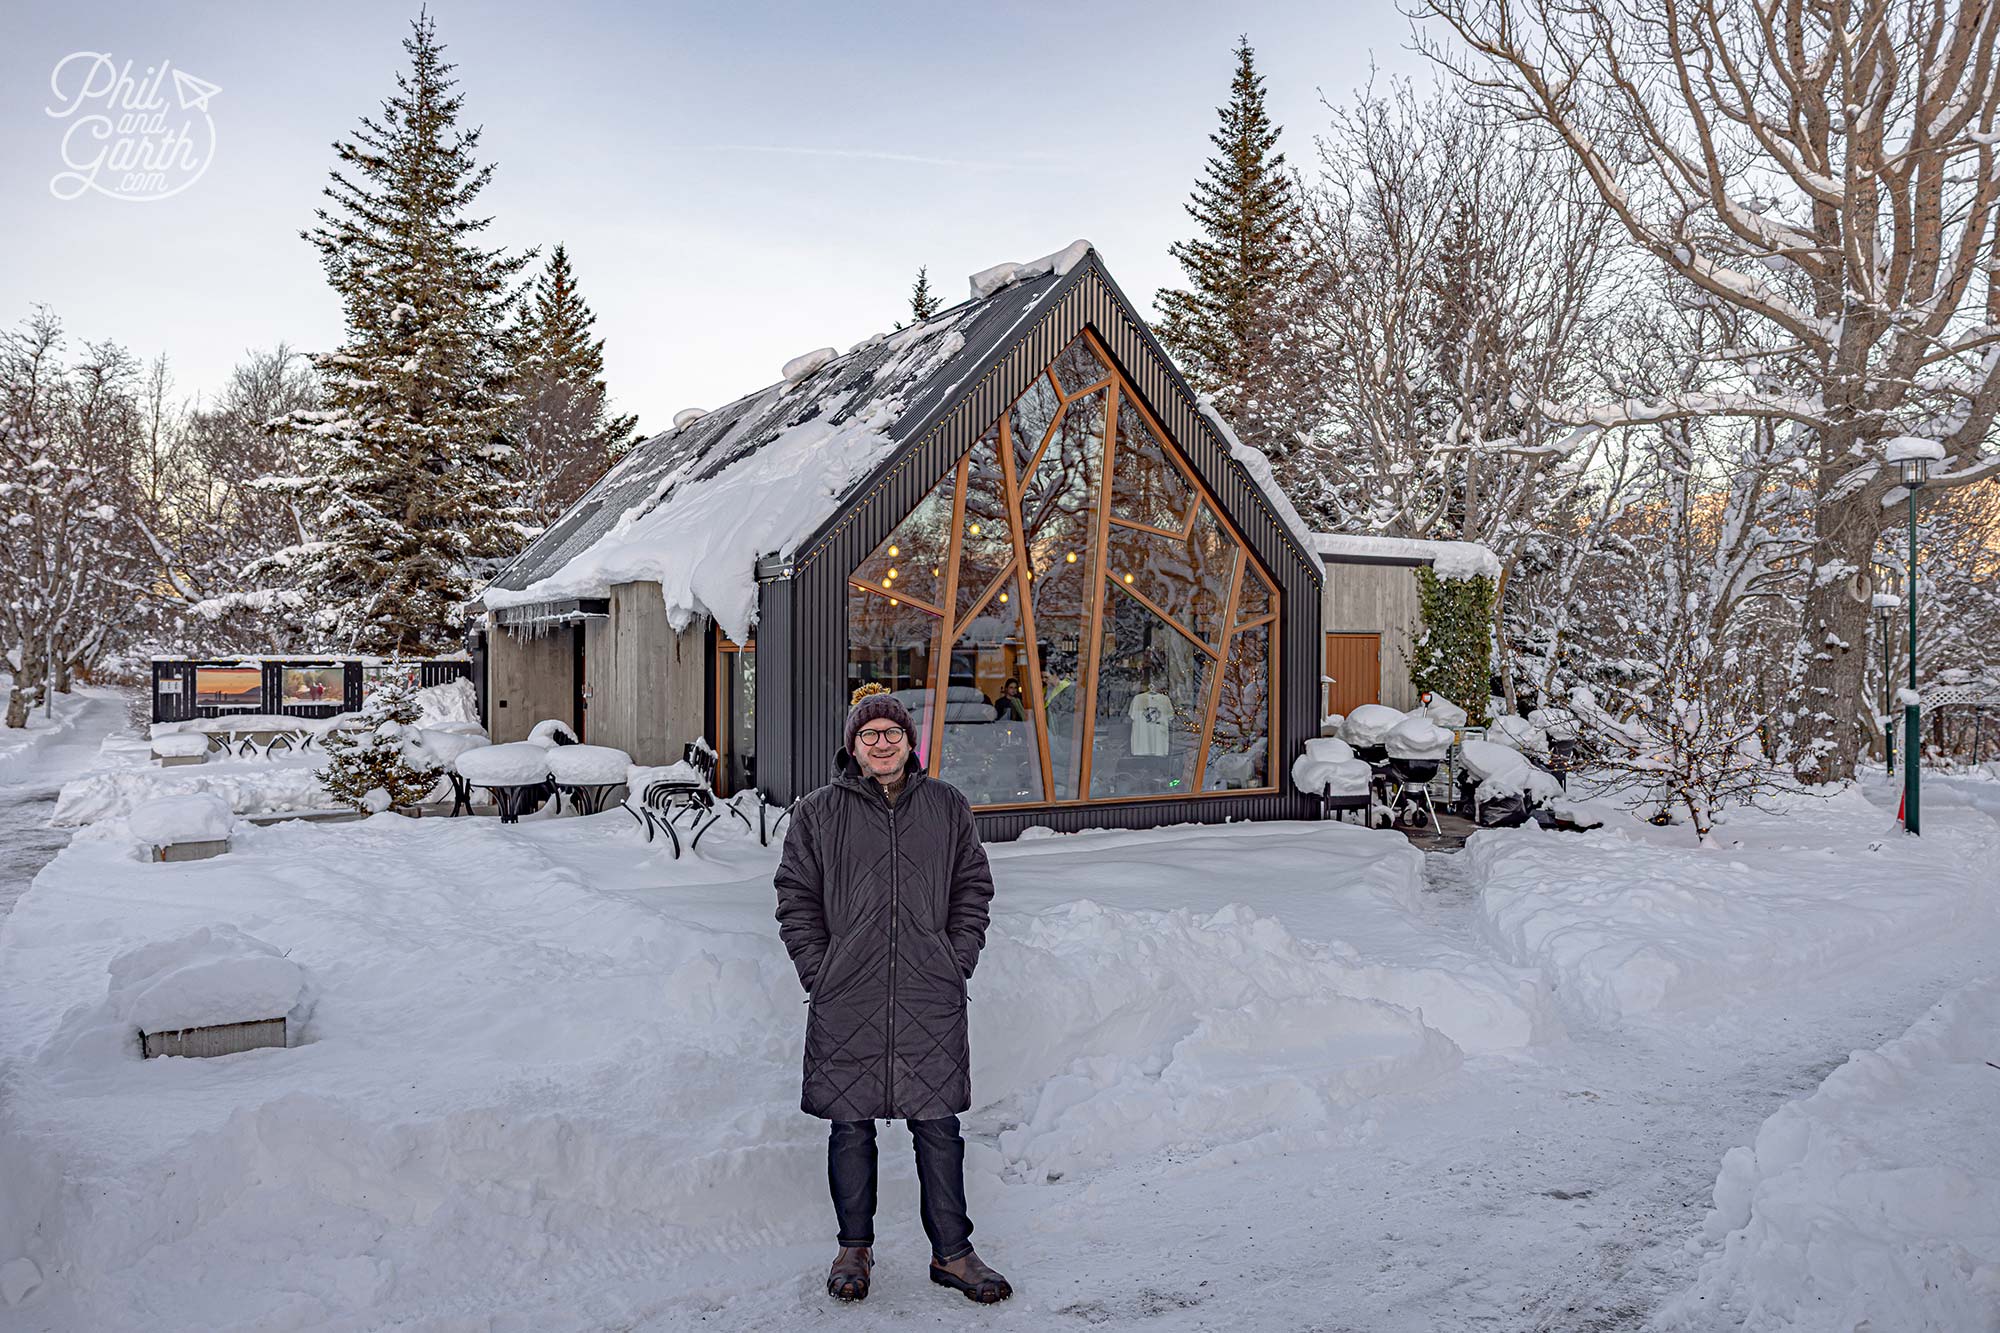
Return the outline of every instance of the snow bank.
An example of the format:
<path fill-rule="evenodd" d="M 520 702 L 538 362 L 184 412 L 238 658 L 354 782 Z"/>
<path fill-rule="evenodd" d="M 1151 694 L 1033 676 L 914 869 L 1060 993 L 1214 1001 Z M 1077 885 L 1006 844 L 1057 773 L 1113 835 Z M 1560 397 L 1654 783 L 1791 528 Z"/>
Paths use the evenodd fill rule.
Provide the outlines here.
<path fill-rule="evenodd" d="M 235 822 L 229 803 L 214 793 L 203 792 L 155 797 L 138 803 L 127 813 L 127 827 L 146 846 L 161 847 L 180 843 L 227 839 Z"/>
<path fill-rule="evenodd" d="M 454 762 L 457 772 L 474 785 L 487 786 L 531 785 L 545 781 L 551 776 L 551 754 L 564 747 L 545 748 L 532 742 L 515 742 L 472 749 L 458 755 Z"/>
<path fill-rule="evenodd" d="M 632 765 L 630 755 L 623 750 L 603 746 L 579 744 L 571 746 L 559 746 L 547 752 L 546 758 L 549 774 L 559 783 L 582 785 L 623 784 Z"/>
<path fill-rule="evenodd" d="M 354 715 L 340 714 L 325 719 L 282 714 L 242 713 L 152 724 L 151 733 L 154 737 L 182 733 L 238 733 L 254 731 L 290 731 L 322 735 L 338 726 L 344 725 L 343 719 Z"/>
<path fill-rule="evenodd" d="M 478 704 L 476 687 L 470 678 L 460 677 L 454 680 L 416 690 L 414 698 L 419 711 L 419 725 L 426 728 L 435 728 L 448 723 L 478 723 Z"/>
<path fill-rule="evenodd" d="M 1960 806 L 1928 809 L 1923 840 L 1893 837 L 1891 817 L 1850 788 L 1825 799 L 1801 798 L 1781 816 L 1735 811 L 1725 833 L 1737 845 L 1720 851 L 1663 841 L 1689 837 L 1684 830 L 1656 829 L 1629 818 L 1581 836 L 1525 828 L 1477 832 L 1465 850 L 1482 884 L 1483 929 L 1508 961 L 1544 972 L 1571 1020 L 1606 1028 L 1656 1010 L 1735 1001 L 1759 986 L 1938 935 L 1991 908 L 1983 895 L 1968 891 L 1964 866 L 1993 864 L 2000 855 L 2000 831 L 1992 820 Z"/>
<path fill-rule="evenodd" d="M 1745 1329 L 1989 1329 L 2000 1327 L 2000 1116 L 1994 1115 L 1996 1034 L 2000 1032 L 2000 980 L 1988 979 L 1948 996 L 1902 1036 L 1875 1050 L 1857 1052 L 1809 1097 L 1786 1105 L 1764 1122 L 1752 1145 L 1730 1150 L 1716 1182 L 1704 1233 L 1720 1250 L 1709 1257 L 1693 1287 L 1662 1313 L 1661 1326 Z"/>
<path fill-rule="evenodd" d="M 63 738 L 76 727 L 79 719 L 92 700 L 109 696 L 109 691 L 79 686 L 67 695 L 58 693 L 53 696 L 53 716 L 40 705 L 30 712 L 26 726 L 22 728 L 0 727 L 0 784 L 20 781 L 30 771 L 41 751 L 63 743 Z M 0 676 L 0 711 L 4 711 L 12 693 L 12 676 Z"/>
<path fill-rule="evenodd" d="M 73 780 L 61 788 L 51 820 L 55 825 L 73 827 L 119 818 L 142 803 L 161 797 L 203 793 L 214 794 L 237 814 L 259 814 L 332 808 L 334 803 L 315 773 L 325 759 L 285 757 L 277 760 L 222 761 L 163 769 L 142 762 L 132 767 L 101 770 Z"/>

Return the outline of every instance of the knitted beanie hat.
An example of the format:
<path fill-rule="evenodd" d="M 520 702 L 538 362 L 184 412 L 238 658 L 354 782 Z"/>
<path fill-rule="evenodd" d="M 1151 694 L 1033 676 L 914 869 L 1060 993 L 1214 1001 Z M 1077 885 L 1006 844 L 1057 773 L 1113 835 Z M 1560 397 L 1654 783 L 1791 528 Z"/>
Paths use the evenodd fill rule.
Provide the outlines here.
<path fill-rule="evenodd" d="M 904 730 L 906 738 L 914 744 L 914 726 L 905 707 L 888 694 L 875 694 L 866 697 L 852 707 L 845 723 L 844 736 L 844 747 L 850 755 L 856 753 L 857 734 L 868 723 L 878 721 L 898 726 Z"/>

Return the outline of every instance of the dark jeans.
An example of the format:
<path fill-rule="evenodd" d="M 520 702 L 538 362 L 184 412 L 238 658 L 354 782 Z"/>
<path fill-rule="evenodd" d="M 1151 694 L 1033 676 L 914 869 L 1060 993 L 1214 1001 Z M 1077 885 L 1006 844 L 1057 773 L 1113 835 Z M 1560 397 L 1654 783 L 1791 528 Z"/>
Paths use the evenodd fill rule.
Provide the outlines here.
<path fill-rule="evenodd" d="M 967 1214 L 963 1176 L 964 1144 L 956 1115 L 937 1119 L 913 1119 L 905 1121 L 913 1135 L 923 1225 L 937 1259 L 944 1263 L 960 1258 L 972 1249 L 969 1238 L 973 1228 Z M 873 1217 L 877 1200 L 877 1149 L 875 1121 L 832 1121 L 828 1154 L 829 1182 L 839 1228 L 838 1244 L 847 1247 L 873 1246 Z"/>

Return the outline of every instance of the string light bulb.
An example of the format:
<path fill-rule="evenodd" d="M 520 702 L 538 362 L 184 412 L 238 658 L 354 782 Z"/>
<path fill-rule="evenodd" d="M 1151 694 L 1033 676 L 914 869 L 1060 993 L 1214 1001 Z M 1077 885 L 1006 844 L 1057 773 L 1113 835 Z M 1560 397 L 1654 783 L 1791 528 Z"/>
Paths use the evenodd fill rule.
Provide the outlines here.
<path fill-rule="evenodd" d="M 900 555 L 899 547 L 893 543 L 888 549 L 888 554 L 893 557 Z"/>

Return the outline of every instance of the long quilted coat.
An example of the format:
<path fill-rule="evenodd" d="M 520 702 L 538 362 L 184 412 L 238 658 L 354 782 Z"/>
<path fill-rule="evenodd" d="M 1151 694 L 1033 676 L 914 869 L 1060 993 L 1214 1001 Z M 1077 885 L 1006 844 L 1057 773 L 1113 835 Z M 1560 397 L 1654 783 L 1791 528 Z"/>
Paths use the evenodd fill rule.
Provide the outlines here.
<path fill-rule="evenodd" d="M 965 990 L 984 943 L 993 888 L 988 864 L 967 799 L 955 787 L 922 774 L 912 756 L 905 785 L 893 807 L 877 783 L 842 752 L 834 781 L 802 798 L 794 809 L 775 883 L 780 934 L 809 997 L 801 1109 L 829 1120 L 935 1119 L 970 1109 L 970 1083 Z"/>

